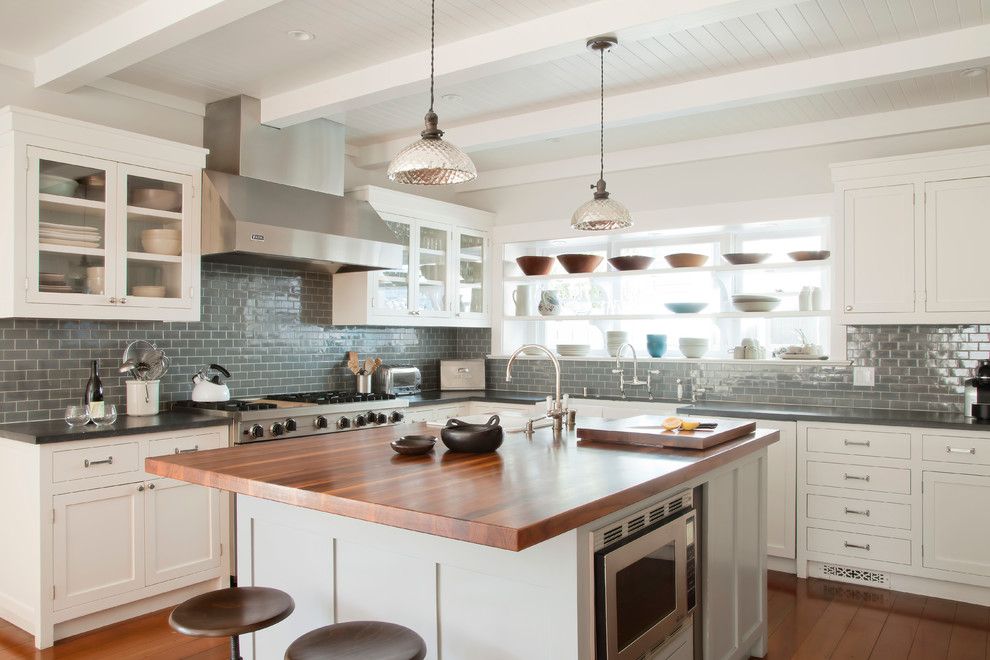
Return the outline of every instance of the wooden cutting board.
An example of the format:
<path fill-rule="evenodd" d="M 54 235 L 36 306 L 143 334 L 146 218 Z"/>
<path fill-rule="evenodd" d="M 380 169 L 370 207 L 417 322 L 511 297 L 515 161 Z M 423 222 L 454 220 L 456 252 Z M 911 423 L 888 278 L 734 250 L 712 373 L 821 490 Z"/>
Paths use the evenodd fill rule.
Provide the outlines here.
<path fill-rule="evenodd" d="M 756 428 L 756 422 L 734 419 L 712 418 L 701 419 L 692 417 L 691 421 L 717 424 L 716 429 L 706 430 L 699 429 L 692 431 L 667 431 L 661 425 L 666 416 L 658 415 L 641 415 L 633 417 L 610 420 L 592 419 L 583 424 L 579 421 L 576 433 L 580 444 L 587 442 L 625 444 L 658 447 L 694 449 L 704 449 L 742 437 L 754 432 Z"/>

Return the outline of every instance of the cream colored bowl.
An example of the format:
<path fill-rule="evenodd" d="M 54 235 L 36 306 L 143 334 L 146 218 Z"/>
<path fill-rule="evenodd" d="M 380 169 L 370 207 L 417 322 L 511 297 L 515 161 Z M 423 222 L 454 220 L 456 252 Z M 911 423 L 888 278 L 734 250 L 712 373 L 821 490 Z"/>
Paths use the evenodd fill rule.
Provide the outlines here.
<path fill-rule="evenodd" d="M 181 252 L 181 233 L 176 230 L 151 229 L 141 232 L 141 243 L 145 252 L 156 254 L 178 256 Z"/>
<path fill-rule="evenodd" d="M 132 287 L 131 295 L 139 297 L 160 298 L 164 298 L 166 293 L 166 289 L 164 286 L 152 285 L 136 285 Z"/>

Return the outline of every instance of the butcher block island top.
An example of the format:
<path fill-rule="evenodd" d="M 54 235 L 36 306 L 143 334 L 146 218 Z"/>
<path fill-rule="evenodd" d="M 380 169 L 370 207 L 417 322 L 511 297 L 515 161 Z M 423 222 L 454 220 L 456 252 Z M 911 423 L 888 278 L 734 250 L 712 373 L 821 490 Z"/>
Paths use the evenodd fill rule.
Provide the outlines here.
<path fill-rule="evenodd" d="M 433 452 L 422 457 L 397 456 L 388 442 L 405 434 L 439 434 L 439 429 L 418 423 L 247 445 L 146 459 L 146 470 L 152 474 L 347 517 L 513 551 L 522 550 L 675 487 L 776 442 L 779 433 L 764 429 L 706 450 L 664 449 L 578 443 L 574 431 L 566 431 L 556 440 L 550 428 L 538 429 L 532 437 L 508 432 L 499 451 L 487 454 L 450 453 L 439 440 Z"/>

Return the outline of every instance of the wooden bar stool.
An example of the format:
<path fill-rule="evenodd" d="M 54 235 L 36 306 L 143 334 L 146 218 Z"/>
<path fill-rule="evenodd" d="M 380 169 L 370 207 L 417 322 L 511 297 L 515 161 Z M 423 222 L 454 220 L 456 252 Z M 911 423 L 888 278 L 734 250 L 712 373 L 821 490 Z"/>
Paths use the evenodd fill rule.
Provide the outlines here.
<path fill-rule="evenodd" d="M 276 589 L 264 587 L 231 587 L 195 596 L 178 605 L 170 614 L 169 623 L 174 630 L 186 635 L 200 637 L 230 637 L 231 660 L 240 660 L 238 635 L 252 632 L 269 627 L 287 618 L 294 611 L 294 602 L 288 594 Z"/>
<path fill-rule="evenodd" d="M 416 632 L 397 624 L 375 621 L 357 621 L 330 625 L 313 630 L 296 639 L 288 648 L 285 654 L 285 660 L 422 660 L 426 655 L 427 649 L 424 641 Z"/>

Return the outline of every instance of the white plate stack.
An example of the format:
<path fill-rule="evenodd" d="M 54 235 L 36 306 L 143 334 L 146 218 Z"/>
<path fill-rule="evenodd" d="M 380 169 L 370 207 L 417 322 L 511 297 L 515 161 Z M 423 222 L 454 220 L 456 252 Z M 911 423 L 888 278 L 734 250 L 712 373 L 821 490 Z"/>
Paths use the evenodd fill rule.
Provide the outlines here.
<path fill-rule="evenodd" d="M 72 293 L 73 289 L 67 282 L 65 273 L 39 272 L 39 291 L 43 292 L 62 293 Z"/>
<path fill-rule="evenodd" d="M 557 344 L 556 347 L 558 354 L 563 357 L 583 357 L 588 355 L 590 351 L 590 345 L 586 344 Z"/>
<path fill-rule="evenodd" d="M 628 342 L 628 332 L 624 331 L 611 330 L 606 332 L 606 345 L 607 351 L 610 356 L 615 357 L 619 348 L 624 344 Z"/>
<path fill-rule="evenodd" d="M 102 236 L 99 228 L 85 226 L 61 224 L 42 221 L 39 225 L 39 239 L 42 244 L 74 247 L 99 248 Z"/>

